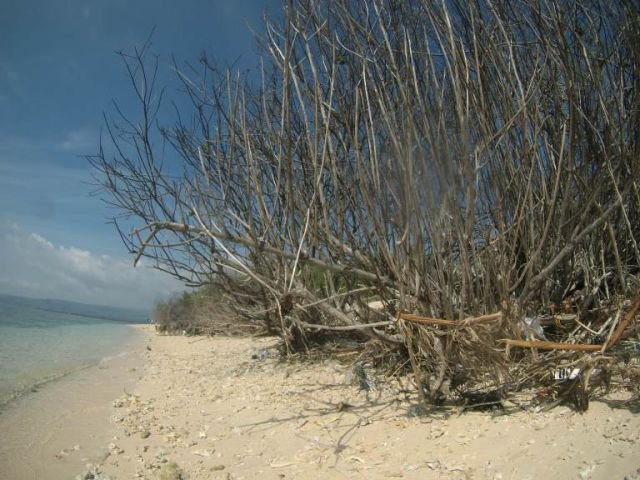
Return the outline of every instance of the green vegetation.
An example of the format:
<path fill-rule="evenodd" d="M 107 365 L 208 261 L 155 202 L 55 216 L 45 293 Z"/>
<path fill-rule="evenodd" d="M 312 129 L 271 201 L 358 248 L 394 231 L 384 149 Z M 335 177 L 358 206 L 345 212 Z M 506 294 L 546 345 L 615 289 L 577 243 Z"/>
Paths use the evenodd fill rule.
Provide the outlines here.
<path fill-rule="evenodd" d="M 229 308 L 219 290 L 214 286 L 205 286 L 189 292 L 184 292 L 166 301 L 157 303 L 153 311 L 151 318 L 159 333 L 194 335 L 209 335 L 220 333 L 231 335 L 235 333 L 246 333 L 257 328 L 247 324 L 243 324 Z"/>

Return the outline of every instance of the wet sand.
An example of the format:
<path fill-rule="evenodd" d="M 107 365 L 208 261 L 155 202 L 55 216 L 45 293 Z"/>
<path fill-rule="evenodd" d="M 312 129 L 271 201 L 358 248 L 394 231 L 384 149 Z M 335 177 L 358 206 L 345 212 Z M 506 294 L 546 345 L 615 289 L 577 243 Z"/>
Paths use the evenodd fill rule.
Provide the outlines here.
<path fill-rule="evenodd" d="M 86 468 L 86 464 L 104 461 L 107 450 L 106 446 L 119 431 L 110 420 L 113 399 L 132 389 L 142 373 L 142 353 L 146 344 L 146 335 L 135 332 L 128 344 L 122 347 L 126 354 L 103 360 L 100 364 L 80 370 L 58 379 L 39 386 L 33 391 L 11 402 L 0 411 L 0 478 L 10 480 L 72 479 Z"/>

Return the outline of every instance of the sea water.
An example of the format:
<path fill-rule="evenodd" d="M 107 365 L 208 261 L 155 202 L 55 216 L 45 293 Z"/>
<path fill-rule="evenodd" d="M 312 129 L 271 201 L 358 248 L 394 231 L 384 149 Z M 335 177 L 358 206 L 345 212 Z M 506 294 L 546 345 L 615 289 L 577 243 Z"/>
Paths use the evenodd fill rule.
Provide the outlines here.
<path fill-rule="evenodd" d="M 48 382 L 78 370 L 106 361 L 115 356 L 127 355 L 127 347 L 141 334 L 126 324 L 131 323 L 144 323 L 145 315 L 139 312 L 62 302 L 25 299 L 0 295 L 0 407 L 6 405 L 10 400 L 36 389 Z"/>

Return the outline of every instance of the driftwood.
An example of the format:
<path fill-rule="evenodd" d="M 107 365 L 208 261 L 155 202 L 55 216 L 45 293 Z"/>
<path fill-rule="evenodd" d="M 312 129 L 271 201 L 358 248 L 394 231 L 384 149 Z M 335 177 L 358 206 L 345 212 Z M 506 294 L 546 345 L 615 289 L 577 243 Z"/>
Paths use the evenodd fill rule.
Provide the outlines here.
<path fill-rule="evenodd" d="M 500 339 L 496 342 L 507 344 L 505 345 L 526 348 L 534 348 L 546 350 L 558 350 L 581 351 L 601 351 L 604 345 L 580 344 L 563 343 L 543 341 L 531 341 L 511 339 Z"/>
<path fill-rule="evenodd" d="M 640 308 L 640 292 L 637 293 L 629 309 L 622 320 L 617 326 L 613 332 L 609 341 L 604 344 L 579 344 L 563 343 L 544 341 L 529 341 L 513 339 L 500 339 L 496 341 L 510 346 L 548 350 L 584 351 L 584 352 L 595 351 L 604 351 L 613 346 L 620 340 L 626 329 L 631 323 Z"/>
<path fill-rule="evenodd" d="M 496 312 L 498 313 L 489 314 L 476 317 L 469 317 L 462 320 L 451 320 L 420 316 L 408 313 L 399 313 L 397 319 L 413 323 L 428 325 L 436 325 L 456 327 L 465 327 L 473 324 L 498 320 L 502 318 L 502 312 Z"/>
<path fill-rule="evenodd" d="M 382 327 L 387 326 L 393 323 L 389 321 L 386 321 L 353 325 L 344 325 L 338 326 L 319 324 L 310 324 L 302 321 L 298 321 L 299 325 L 307 329 L 319 330 L 340 331 L 351 331 L 360 330 L 378 327 Z"/>
<path fill-rule="evenodd" d="M 640 291 L 639 291 L 633 301 L 629 310 L 623 319 L 616 328 L 613 333 L 610 339 L 606 344 L 606 348 L 609 348 L 616 344 L 620 339 L 628 326 L 632 321 L 634 319 L 637 312 L 640 308 Z"/>

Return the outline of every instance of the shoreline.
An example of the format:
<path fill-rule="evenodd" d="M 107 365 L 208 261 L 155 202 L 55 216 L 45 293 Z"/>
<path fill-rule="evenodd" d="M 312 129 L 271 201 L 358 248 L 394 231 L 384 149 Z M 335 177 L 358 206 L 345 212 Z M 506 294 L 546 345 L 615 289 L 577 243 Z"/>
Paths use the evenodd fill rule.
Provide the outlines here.
<path fill-rule="evenodd" d="M 18 402 L 28 397 L 30 394 L 35 393 L 41 389 L 54 382 L 61 381 L 66 377 L 90 368 L 98 367 L 105 362 L 113 359 L 127 352 L 121 352 L 115 355 L 109 355 L 97 360 L 66 370 L 41 378 L 37 379 L 31 383 L 22 386 L 14 391 L 8 396 L 0 399 L 0 415 L 5 411 L 9 409 Z M 136 331 L 141 332 L 148 333 L 145 329 L 146 324 L 132 324 L 121 322 L 125 326 Z"/>
<path fill-rule="evenodd" d="M 38 380 L 15 391 L 8 397 L 6 399 L 0 400 L 0 415 L 16 406 L 18 402 L 22 401 L 32 394 L 38 393 L 40 389 L 44 388 L 48 385 L 59 381 L 63 381 L 67 377 L 91 368 L 98 367 L 102 364 L 103 360 L 89 363 L 69 370 L 66 370 Z"/>
<path fill-rule="evenodd" d="M 50 384 L 61 380 L 80 371 L 95 367 L 110 359 L 116 354 L 127 353 L 113 350 L 105 350 L 104 345 L 99 345 L 98 351 L 82 358 L 83 352 L 77 351 L 61 360 L 57 357 L 43 357 L 33 361 L 32 357 L 26 357 L 24 352 L 33 346 L 25 345 L 23 349 L 15 351 L 19 359 L 22 355 L 25 362 L 13 365 L 9 362 L 10 373 L 0 379 L 0 414 L 25 398 Z M 110 325 L 133 332 L 128 334 L 127 338 L 122 339 L 125 346 L 130 343 L 129 337 L 136 335 L 141 335 L 141 329 L 136 328 L 140 324 L 113 322 L 100 322 L 101 324 Z M 85 345 L 90 338 L 76 340 L 75 345 Z M 49 351 L 48 344 L 40 347 L 41 351 Z M 32 335 L 37 336 L 40 332 L 34 331 Z M 111 349 L 115 348 L 111 344 Z"/>
<path fill-rule="evenodd" d="M 142 353 L 148 337 L 132 324 L 127 324 L 135 331 L 119 351 L 98 361 L 40 380 L 18 391 L 0 405 L 0 430 L 2 437 L 0 444 L 0 470 L 5 478 L 26 479 L 70 479 L 83 470 L 86 463 L 97 461 L 104 455 L 104 445 L 116 432 L 109 420 L 112 400 L 124 390 L 133 388 L 142 370 Z"/>

